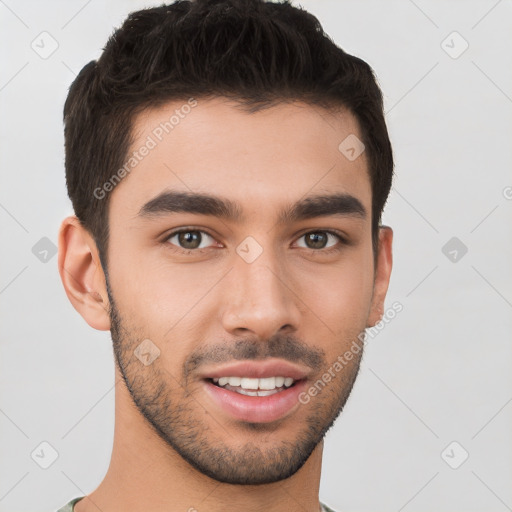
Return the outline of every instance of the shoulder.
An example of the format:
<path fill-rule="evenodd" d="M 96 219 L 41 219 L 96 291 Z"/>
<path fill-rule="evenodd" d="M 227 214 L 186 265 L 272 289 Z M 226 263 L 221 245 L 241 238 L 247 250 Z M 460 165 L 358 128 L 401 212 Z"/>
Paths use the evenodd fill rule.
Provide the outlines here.
<path fill-rule="evenodd" d="M 320 504 L 322 508 L 322 512 L 335 512 L 335 511 L 323 503 L 321 501 Z"/>
<path fill-rule="evenodd" d="M 83 498 L 83 496 L 75 498 L 59 509 L 57 512 L 73 512 L 74 510 L 74 506 L 77 502 Z"/>

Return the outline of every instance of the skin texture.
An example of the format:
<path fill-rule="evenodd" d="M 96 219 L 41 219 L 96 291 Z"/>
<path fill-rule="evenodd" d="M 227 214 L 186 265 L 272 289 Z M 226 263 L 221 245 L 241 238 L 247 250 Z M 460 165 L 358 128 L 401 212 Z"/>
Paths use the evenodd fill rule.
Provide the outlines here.
<path fill-rule="evenodd" d="M 76 511 L 199 511 L 319 511 L 318 495 L 324 434 L 340 413 L 350 393 L 360 365 L 362 350 L 307 404 L 298 403 L 277 422 L 247 422 L 232 417 L 213 402 L 205 391 L 204 372 L 234 359 L 292 361 L 307 372 L 308 386 L 316 382 L 366 327 L 374 325 L 382 315 L 391 269 L 392 230 L 380 227 L 378 256 L 375 267 L 371 236 L 371 190 L 365 153 L 351 162 L 337 148 L 350 133 L 362 138 L 355 118 L 348 111 L 331 112 L 303 103 L 284 103 L 250 115 L 223 97 L 199 101 L 111 192 L 108 282 L 104 275 L 93 238 L 72 215 L 63 221 L 59 238 L 59 270 L 67 294 L 74 307 L 93 328 L 112 332 L 116 362 L 116 397 L 114 442 L 110 468 L 98 488 L 75 506 Z M 140 208 L 163 190 L 213 194 L 237 202 L 245 217 L 239 222 L 206 215 L 179 213 L 139 217 Z M 276 220 L 281 209 L 309 195 L 346 193 L 357 198 L 367 211 L 365 218 L 355 215 L 325 216 L 280 224 Z M 133 149 L 140 148 L 158 125 L 184 103 L 176 102 L 142 113 L 135 119 Z M 133 354 L 142 341 L 148 339 L 161 351 L 158 358 L 146 366 Z M 180 227 L 202 232 L 201 248 L 186 250 L 186 241 L 170 234 Z M 242 258 L 236 249 L 250 235 L 263 251 L 251 264 Z M 306 233 L 317 233 L 321 241 L 308 246 Z M 326 234 L 325 230 L 339 232 L 348 243 Z"/>

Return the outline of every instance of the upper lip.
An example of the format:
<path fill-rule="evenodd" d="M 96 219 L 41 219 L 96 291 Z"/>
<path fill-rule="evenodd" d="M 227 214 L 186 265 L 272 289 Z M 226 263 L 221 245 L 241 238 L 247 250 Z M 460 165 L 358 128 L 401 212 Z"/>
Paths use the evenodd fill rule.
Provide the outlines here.
<path fill-rule="evenodd" d="M 202 371 L 201 378 L 210 379 L 224 377 L 264 378 L 277 376 L 290 377 L 297 381 L 306 378 L 309 372 L 300 366 L 281 359 L 268 359 L 256 361 L 250 360 L 233 362 Z"/>

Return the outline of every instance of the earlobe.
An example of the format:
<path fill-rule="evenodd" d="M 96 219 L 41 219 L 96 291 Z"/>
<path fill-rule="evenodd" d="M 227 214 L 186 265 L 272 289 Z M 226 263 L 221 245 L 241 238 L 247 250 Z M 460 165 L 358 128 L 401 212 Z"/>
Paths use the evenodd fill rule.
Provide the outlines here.
<path fill-rule="evenodd" d="M 387 226 L 381 226 L 379 229 L 379 243 L 377 259 L 375 271 L 375 279 L 374 286 L 371 309 L 367 327 L 372 327 L 381 320 L 384 314 L 384 303 L 388 288 L 392 267 L 392 250 L 393 232 L 391 228 Z"/>
<path fill-rule="evenodd" d="M 59 273 L 67 295 L 73 306 L 91 327 L 100 330 L 110 330 L 109 306 L 104 274 L 100 263 L 98 251 L 93 238 L 81 224 L 76 216 L 69 216 L 62 222 L 59 233 L 59 250 L 58 263 Z"/>

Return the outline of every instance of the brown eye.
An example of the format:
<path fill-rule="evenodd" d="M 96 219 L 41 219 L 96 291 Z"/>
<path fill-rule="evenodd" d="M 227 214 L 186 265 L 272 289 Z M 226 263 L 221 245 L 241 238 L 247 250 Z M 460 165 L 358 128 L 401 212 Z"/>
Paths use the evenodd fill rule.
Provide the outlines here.
<path fill-rule="evenodd" d="M 328 249 L 336 245 L 338 241 L 343 241 L 341 237 L 337 234 L 326 231 L 315 231 L 304 234 L 300 238 L 305 240 L 305 248 L 310 249 L 317 250 Z M 334 242 L 328 245 L 329 237 L 334 238 Z"/>
<path fill-rule="evenodd" d="M 327 235 L 324 233 L 309 233 L 305 236 L 306 244 L 309 248 L 316 249 L 321 249 L 325 247 L 327 243 Z"/>
<path fill-rule="evenodd" d="M 200 230 L 195 230 L 189 229 L 187 230 L 175 231 L 165 240 L 181 249 L 188 250 L 203 249 L 208 246 L 203 243 L 207 243 L 209 238 L 213 240 L 211 236 L 205 232 Z M 176 238 L 175 242 L 171 241 Z"/>

